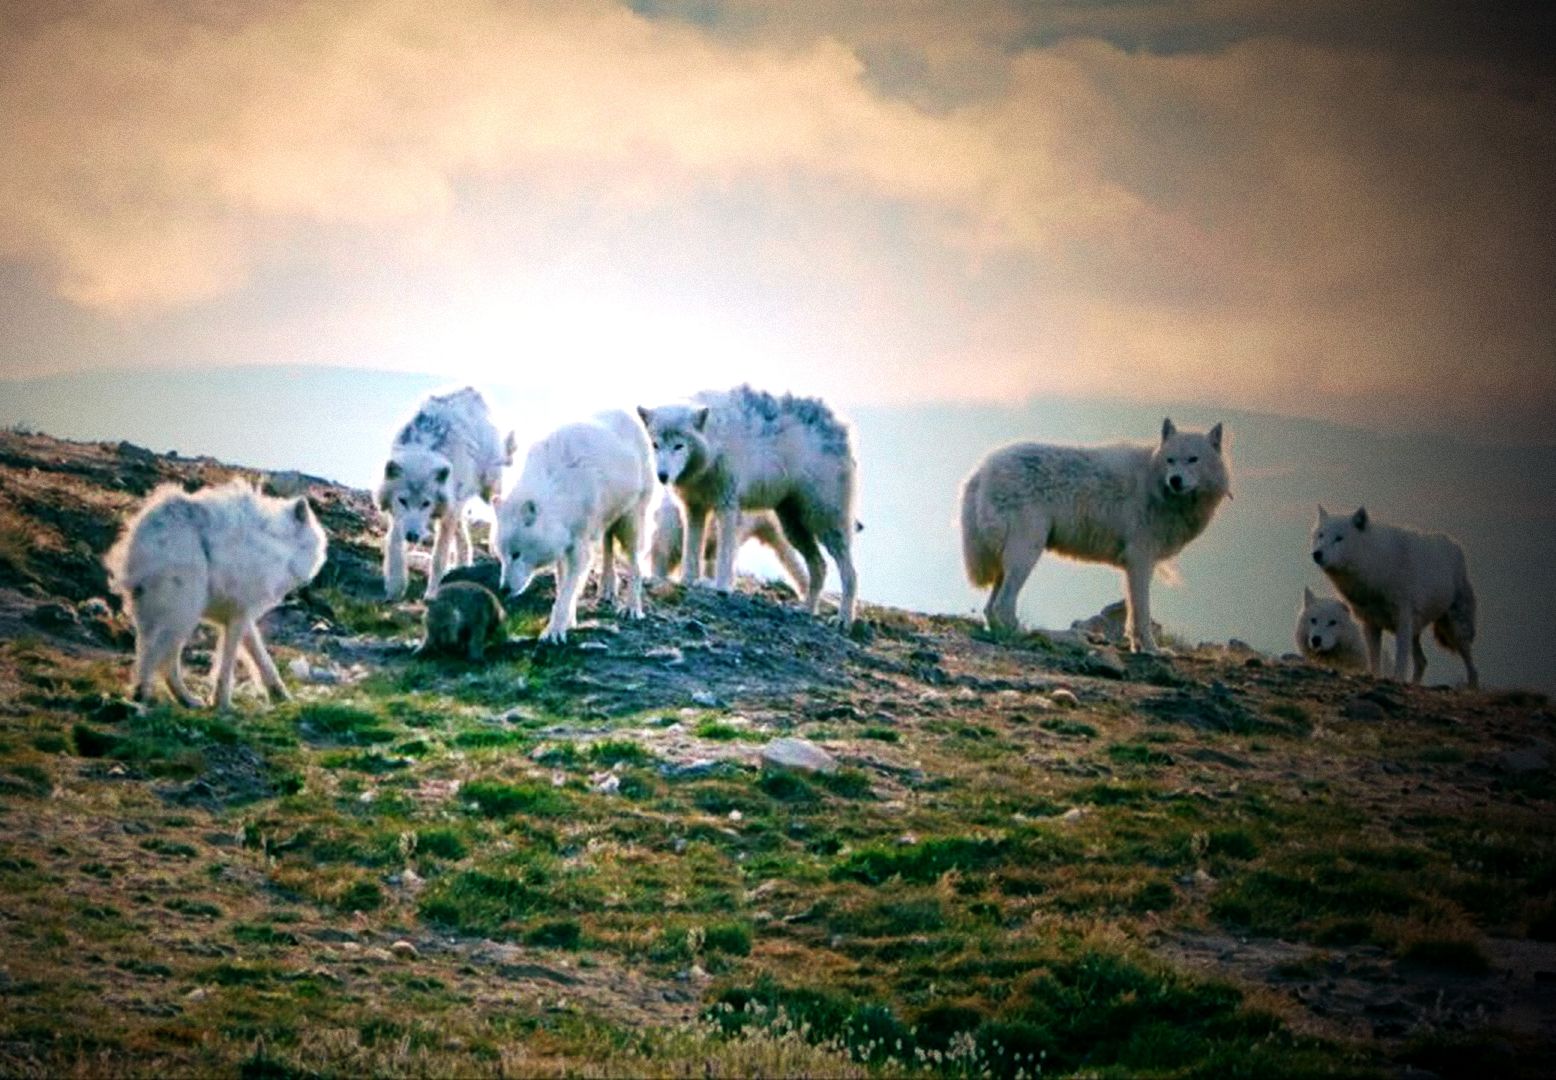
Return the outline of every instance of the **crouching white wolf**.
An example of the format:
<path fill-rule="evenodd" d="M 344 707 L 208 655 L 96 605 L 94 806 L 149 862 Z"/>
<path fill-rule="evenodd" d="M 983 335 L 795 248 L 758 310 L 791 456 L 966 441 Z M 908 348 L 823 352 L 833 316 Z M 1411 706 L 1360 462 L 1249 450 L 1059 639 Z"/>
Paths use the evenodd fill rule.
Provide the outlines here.
<path fill-rule="evenodd" d="M 1462 657 L 1469 687 L 1478 687 L 1478 674 L 1471 655 L 1475 631 L 1476 599 L 1468 577 L 1465 555 L 1458 543 L 1443 534 L 1428 534 L 1371 520 L 1364 507 L 1349 515 L 1328 515 L 1320 505 L 1312 539 L 1312 558 L 1340 592 L 1362 624 L 1370 672 L 1379 673 L 1381 633 L 1388 629 L 1395 637 L 1394 679 L 1405 681 L 1407 659 L 1414 657 L 1413 681 L 1420 683 L 1427 662 L 1418 637 L 1430 625 L 1439 644 Z"/>
<path fill-rule="evenodd" d="M 313 579 L 325 560 L 327 539 L 305 498 L 281 499 L 261 495 L 245 482 L 235 481 L 190 495 L 171 485 L 157 489 L 134 517 L 104 560 L 113 588 L 124 598 L 136 627 L 135 698 L 149 700 L 158 674 L 164 676 L 171 692 L 184 706 L 199 707 L 204 703 L 185 686 L 181 671 L 181 652 L 202 618 L 220 627 L 215 704 L 224 709 L 230 707 L 235 659 L 242 648 L 261 687 L 277 700 L 288 694 L 255 624 L 291 590 Z"/>
<path fill-rule="evenodd" d="M 821 547 L 834 558 L 842 585 L 838 618 L 845 629 L 853 622 L 858 580 L 850 553 L 855 524 L 855 464 L 850 430 L 820 400 L 786 395 L 781 398 L 743 386 L 727 391 L 706 391 L 694 396 L 690 404 L 638 409 L 653 444 L 658 477 L 674 488 L 686 514 L 686 551 L 703 551 L 709 513 L 715 514 L 719 537 L 713 587 L 726 592 L 732 587 L 737 543 L 722 542 L 738 536 L 741 511 L 774 510 L 785 536 L 805 561 L 806 606 L 812 614 L 818 611 L 826 573 Z M 688 586 L 700 581 L 703 571 L 700 558 L 682 559 L 682 579 Z"/>
<path fill-rule="evenodd" d="M 430 598 L 450 565 L 468 565 L 472 560 L 471 540 L 464 512 L 468 502 L 476 497 L 490 501 L 500 485 L 502 467 L 511 464 L 516 445 L 511 431 L 505 439 L 491 421 L 487 404 L 477 390 L 467 387 L 450 393 L 428 397 L 395 437 L 376 496 L 378 507 L 391 516 L 391 528 L 385 539 L 384 564 L 386 598 L 396 601 L 404 596 L 407 585 L 405 551 L 407 542 L 414 544 L 436 533 L 426 593 Z"/>
<path fill-rule="evenodd" d="M 738 542 L 741 547 L 749 540 L 756 540 L 773 551 L 800 597 L 807 593 L 808 576 L 804 563 L 796 550 L 783 535 L 781 524 L 773 511 L 745 511 L 740 514 Z M 651 550 L 651 565 L 655 578 L 668 579 L 683 559 L 684 537 L 681 506 L 667 495 L 661 502 L 656 515 L 654 534 Z M 708 537 L 709 557 L 716 557 L 716 538 Z"/>
<path fill-rule="evenodd" d="M 625 411 L 611 411 L 589 421 L 561 427 L 530 448 L 517 484 L 499 503 L 491 547 L 502 565 L 501 587 L 514 595 L 522 592 L 538 569 L 555 564 L 557 583 L 555 602 L 541 641 L 562 642 L 575 622 L 578 598 L 592 564 L 594 551 L 603 539 L 605 549 L 599 590 L 602 600 L 616 601 L 614 546 L 619 543 L 626 558 L 628 582 L 627 614 L 642 618 L 641 545 L 654 488 L 650 445 L 641 426 Z"/>
<path fill-rule="evenodd" d="M 1163 422 L 1161 441 L 1155 448 L 1124 445 L 1088 449 L 1021 442 L 998 449 L 985 458 L 963 484 L 961 511 L 962 542 L 966 572 L 973 585 L 992 589 L 984 611 L 991 629 L 1017 629 L 1016 598 L 1044 550 L 1122 568 L 1126 575 L 1127 633 L 1135 651 L 1155 652 L 1149 605 L 1149 585 L 1156 564 L 1177 554 L 1204 530 L 1228 491 L 1229 477 L 1222 451 L 1222 427 L 1219 423 L 1206 434 L 1179 432 L 1169 418 Z"/>
<path fill-rule="evenodd" d="M 1309 588 L 1305 588 L 1296 626 L 1295 638 L 1301 655 L 1315 663 L 1343 670 L 1364 670 L 1369 666 L 1361 631 L 1344 602 L 1331 597 L 1319 597 Z"/>

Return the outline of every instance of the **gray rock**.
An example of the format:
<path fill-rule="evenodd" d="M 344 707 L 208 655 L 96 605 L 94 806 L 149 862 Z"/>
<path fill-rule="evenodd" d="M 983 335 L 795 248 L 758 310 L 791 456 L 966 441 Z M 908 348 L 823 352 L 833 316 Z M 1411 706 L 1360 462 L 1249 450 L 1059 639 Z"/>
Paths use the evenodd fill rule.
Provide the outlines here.
<path fill-rule="evenodd" d="M 760 755 L 763 764 L 770 767 L 794 769 L 800 771 L 830 773 L 835 772 L 838 766 L 834 757 L 824 749 L 805 739 L 794 737 L 782 737 L 771 741 L 763 747 Z"/>

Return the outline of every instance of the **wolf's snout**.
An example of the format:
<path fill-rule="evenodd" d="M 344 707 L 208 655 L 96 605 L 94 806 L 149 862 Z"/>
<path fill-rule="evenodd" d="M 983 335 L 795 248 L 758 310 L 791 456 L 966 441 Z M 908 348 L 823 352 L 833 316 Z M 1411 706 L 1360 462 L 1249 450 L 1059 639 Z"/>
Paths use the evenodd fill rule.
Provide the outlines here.
<path fill-rule="evenodd" d="M 669 483 L 669 476 L 668 471 L 662 470 L 658 472 L 658 478 L 661 483 Z"/>
<path fill-rule="evenodd" d="M 419 531 L 413 530 L 407 530 L 406 535 L 406 539 L 411 543 L 418 543 L 421 539 L 421 535 Z"/>
<path fill-rule="evenodd" d="M 1168 479 L 1168 486 L 1175 492 L 1181 492 L 1184 487 L 1184 482 L 1182 476 L 1177 474 L 1173 474 Z"/>
<path fill-rule="evenodd" d="M 1321 550 L 1316 550 L 1312 552 L 1312 557 L 1315 563 L 1322 567 L 1323 564 L 1323 554 Z"/>
<path fill-rule="evenodd" d="M 1317 649 L 1322 647 L 1322 638 L 1316 635 L 1310 638 L 1310 644 L 1312 648 Z"/>

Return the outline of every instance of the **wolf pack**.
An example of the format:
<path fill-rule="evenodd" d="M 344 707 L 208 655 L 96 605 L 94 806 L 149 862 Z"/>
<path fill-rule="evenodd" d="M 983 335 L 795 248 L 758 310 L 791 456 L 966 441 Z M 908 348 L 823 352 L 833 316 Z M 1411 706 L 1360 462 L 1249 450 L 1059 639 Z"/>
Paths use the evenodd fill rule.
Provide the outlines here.
<path fill-rule="evenodd" d="M 430 543 L 423 652 L 456 651 L 477 662 L 505 634 L 501 595 L 521 596 L 539 573 L 553 574 L 556 594 L 538 642 L 563 646 L 578 623 L 578 604 L 592 575 L 599 600 L 630 620 L 644 618 L 644 552 L 649 549 L 653 576 L 728 593 L 734 587 L 736 552 L 752 539 L 771 549 L 810 614 L 820 614 L 829 556 L 838 576 L 837 623 L 846 633 L 856 618 L 859 581 L 851 550 L 856 531 L 857 466 L 852 429 L 818 398 L 770 394 L 744 385 L 652 407 L 608 411 L 558 427 L 533 443 L 505 490 L 520 444 L 499 428 L 483 395 L 469 387 L 427 397 L 393 436 L 374 499 L 388 523 L 383 542 L 384 602 L 397 604 L 407 596 L 411 547 Z M 1017 599 L 1044 551 L 1123 570 L 1127 642 L 1138 653 L 1159 653 L 1150 615 L 1150 584 L 1158 569 L 1204 532 L 1231 491 L 1226 436 L 1221 423 L 1202 433 L 1180 430 L 1167 418 L 1154 444 L 1083 447 L 1021 442 L 994 449 L 968 475 L 960 491 L 960 531 L 967 579 L 989 593 L 983 612 L 991 632 L 1017 632 Z M 192 493 L 170 484 L 154 491 L 129 521 L 104 562 L 137 630 L 132 692 L 145 701 L 161 683 L 187 708 L 205 704 L 183 681 L 181 654 L 202 620 L 216 626 L 215 705 L 229 709 L 240 658 L 262 691 L 278 701 L 288 692 L 258 630 L 260 617 L 318 574 L 326 559 L 327 536 L 306 497 L 279 498 L 236 480 Z M 1420 682 L 1427 664 L 1419 639 L 1426 629 L 1463 660 L 1468 686 L 1475 687 L 1475 600 L 1463 551 L 1453 538 L 1374 521 L 1364 508 L 1333 516 L 1319 506 L 1310 557 L 1338 595 L 1304 591 L 1295 634 L 1300 655 L 1317 664 L 1379 675 L 1383 631 L 1394 637 L 1393 678 Z M 491 507 L 496 591 L 452 570 L 475 562 L 469 511 L 479 501 Z"/>

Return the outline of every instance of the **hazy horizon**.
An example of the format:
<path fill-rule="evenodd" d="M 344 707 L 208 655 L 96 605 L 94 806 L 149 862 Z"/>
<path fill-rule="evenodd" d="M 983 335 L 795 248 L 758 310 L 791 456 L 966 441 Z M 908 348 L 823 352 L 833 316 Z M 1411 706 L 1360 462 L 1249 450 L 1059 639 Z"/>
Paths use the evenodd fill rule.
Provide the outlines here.
<path fill-rule="evenodd" d="M 1556 667 L 1543 631 L 1543 598 L 1556 594 L 1556 507 L 1547 480 L 1556 473 L 1556 445 L 1509 450 L 1451 440 L 1438 435 L 1381 435 L 1326 422 L 1221 409 L 1107 401 L 1033 400 L 1015 406 L 929 405 L 843 409 L 854 426 L 860 467 L 860 517 L 867 525 L 856 546 L 863 600 L 929 612 L 972 614 L 981 610 L 982 595 L 964 579 L 954 518 L 959 482 L 989 448 L 1019 438 L 1075 443 L 1152 440 L 1165 410 L 1183 427 L 1228 426 L 1234 495 L 1209 528 L 1177 561 L 1183 584 L 1153 587 L 1154 613 L 1167 629 L 1192 641 L 1238 639 L 1276 656 L 1289 651 L 1302 586 L 1329 589 L 1307 555 L 1307 539 L 1317 501 L 1334 511 L 1364 504 L 1380 519 L 1455 535 L 1465 545 L 1480 602 L 1478 657 L 1486 684 L 1556 690 Z M 294 469 L 358 487 L 372 486 L 393 432 L 425 392 L 449 383 L 437 375 L 280 366 L 207 371 L 70 376 L 5 382 L 0 421 L 68 438 L 127 440 L 158 450 L 211 455 L 236 465 L 275 470 Z M 1031 627 L 1064 628 L 1123 595 L 1118 572 L 1047 556 L 1021 597 L 1020 616 Z M 524 446 L 565 419 L 606 407 L 632 407 L 633 399 L 577 395 L 565 403 L 512 383 L 483 386 L 501 417 L 514 424 Z M 1458 662 L 1428 642 L 1428 682 L 1458 683 L 1463 674 Z M 775 565 L 748 547 L 743 566 L 770 573 Z"/>

